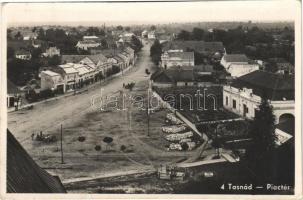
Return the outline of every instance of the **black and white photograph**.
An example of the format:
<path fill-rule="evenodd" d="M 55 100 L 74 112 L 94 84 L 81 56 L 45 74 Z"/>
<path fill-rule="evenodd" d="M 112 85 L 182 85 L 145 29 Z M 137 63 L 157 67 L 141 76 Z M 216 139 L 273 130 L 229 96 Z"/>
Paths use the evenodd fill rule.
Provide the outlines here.
<path fill-rule="evenodd" d="M 94 197 L 108 199 L 107 195 L 117 198 L 137 198 L 139 194 L 146 198 L 169 198 L 169 194 L 174 198 L 205 198 L 209 195 L 222 198 L 236 196 L 254 198 L 260 196 L 264 198 L 280 195 L 284 198 L 300 199 L 302 192 L 301 101 L 301 1 L 278 0 L 274 1 L 205 1 L 171 2 L 84 2 L 4 3 L 2 7 L 1 109 L 1 195 L 6 199 L 14 198 L 39 199 L 36 195 L 51 193 L 63 199 L 71 195 L 78 195 L 77 199 Z"/>

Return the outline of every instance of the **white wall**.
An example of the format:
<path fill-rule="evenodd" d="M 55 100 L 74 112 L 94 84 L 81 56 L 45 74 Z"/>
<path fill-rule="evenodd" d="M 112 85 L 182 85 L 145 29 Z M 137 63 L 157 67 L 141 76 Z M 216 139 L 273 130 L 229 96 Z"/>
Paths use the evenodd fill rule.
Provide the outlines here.
<path fill-rule="evenodd" d="M 244 116 L 244 111 L 243 107 L 244 103 L 246 105 L 248 109 L 248 113 L 246 113 L 246 117 L 250 119 L 253 119 L 255 115 L 255 109 L 260 105 L 261 101 L 261 97 L 258 96 L 253 94 L 251 89 L 243 88 L 243 90 L 240 90 L 236 88 L 234 88 L 230 86 L 224 86 L 223 89 L 223 107 L 239 115 Z M 270 103 L 273 107 L 273 114 L 275 115 L 276 119 L 276 123 L 279 123 L 279 118 L 282 114 L 289 113 L 293 115 L 294 115 L 294 107 L 295 103 L 294 100 L 287 100 L 285 101 L 271 101 Z M 233 108 L 233 100 L 237 101 L 236 102 L 236 108 Z M 228 98 L 228 104 L 226 104 L 226 98 Z"/>
<path fill-rule="evenodd" d="M 245 75 L 254 71 L 259 70 L 259 65 L 257 64 L 237 64 L 234 63 L 230 64 L 228 68 L 227 67 L 227 71 L 231 74 L 232 77 L 239 77 Z"/>

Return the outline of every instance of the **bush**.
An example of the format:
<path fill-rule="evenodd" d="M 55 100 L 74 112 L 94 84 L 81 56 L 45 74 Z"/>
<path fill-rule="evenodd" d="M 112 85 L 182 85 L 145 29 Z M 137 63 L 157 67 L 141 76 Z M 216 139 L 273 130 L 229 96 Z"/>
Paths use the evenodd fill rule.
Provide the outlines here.
<path fill-rule="evenodd" d="M 110 137 L 106 137 L 103 139 L 103 143 L 104 142 L 108 144 L 112 142 L 113 140 L 114 139 Z"/>
<path fill-rule="evenodd" d="M 55 96 L 53 91 L 49 89 L 44 90 L 40 91 L 39 96 L 41 99 L 46 99 L 47 98 L 54 97 Z"/>
<path fill-rule="evenodd" d="M 78 139 L 79 142 L 84 142 L 86 138 L 83 136 L 79 136 Z"/>
<path fill-rule="evenodd" d="M 101 150 L 101 146 L 100 145 L 96 145 L 95 148 L 96 151 L 100 151 Z"/>
<path fill-rule="evenodd" d="M 125 145 L 121 145 L 120 150 L 124 152 L 126 150 L 126 146 Z"/>

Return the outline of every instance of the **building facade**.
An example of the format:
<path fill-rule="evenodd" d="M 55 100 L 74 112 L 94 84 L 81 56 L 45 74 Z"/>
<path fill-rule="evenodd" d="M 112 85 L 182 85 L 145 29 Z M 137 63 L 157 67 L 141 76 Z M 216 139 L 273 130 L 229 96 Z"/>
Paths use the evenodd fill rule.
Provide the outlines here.
<path fill-rule="evenodd" d="M 220 62 L 220 63 L 225 69 L 228 73 L 230 73 L 233 78 L 236 78 L 245 75 L 254 71 L 259 70 L 259 64 L 258 64 L 255 62 L 250 60 L 243 54 L 225 54 L 222 58 Z"/>
<path fill-rule="evenodd" d="M 233 112 L 243 117 L 250 119 L 254 118 L 260 104 L 263 96 L 268 100 L 273 109 L 273 113 L 276 119 L 276 123 L 279 123 L 283 117 L 294 116 L 295 109 L 294 90 L 294 86 L 293 77 L 280 77 L 279 75 L 261 71 L 256 71 L 241 77 L 234 81 L 231 85 L 223 87 L 223 104 L 224 108 Z"/>
<path fill-rule="evenodd" d="M 169 52 L 165 51 L 161 56 L 161 66 L 165 69 L 167 69 L 173 66 L 193 66 L 195 65 L 194 60 L 194 52 Z"/>
<path fill-rule="evenodd" d="M 48 90 L 46 89 L 54 90 L 58 91 L 60 93 L 64 93 L 65 91 L 65 83 L 63 77 L 58 73 L 48 70 L 44 71 L 41 71 L 40 75 L 41 79 L 41 90 Z"/>

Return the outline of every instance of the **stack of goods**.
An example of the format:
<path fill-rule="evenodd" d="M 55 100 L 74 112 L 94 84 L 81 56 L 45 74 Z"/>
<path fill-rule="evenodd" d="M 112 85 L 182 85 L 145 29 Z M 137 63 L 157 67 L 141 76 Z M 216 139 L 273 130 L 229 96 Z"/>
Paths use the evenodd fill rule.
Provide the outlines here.
<path fill-rule="evenodd" d="M 169 150 L 177 150 L 181 151 L 182 149 L 181 145 L 177 143 L 171 143 L 169 146 Z"/>
<path fill-rule="evenodd" d="M 177 125 L 183 124 L 183 122 L 179 119 L 172 113 L 168 113 L 166 117 L 169 121 L 170 120 L 171 123 Z"/>
<path fill-rule="evenodd" d="M 179 141 L 183 139 L 189 138 L 193 136 L 193 132 L 191 131 L 188 132 L 175 134 L 170 134 L 166 136 L 165 135 L 166 140 L 174 142 Z"/>
<path fill-rule="evenodd" d="M 172 126 L 162 127 L 162 131 L 166 133 L 177 133 L 183 131 L 187 130 L 186 129 L 186 126 L 182 125 L 174 125 Z"/>

